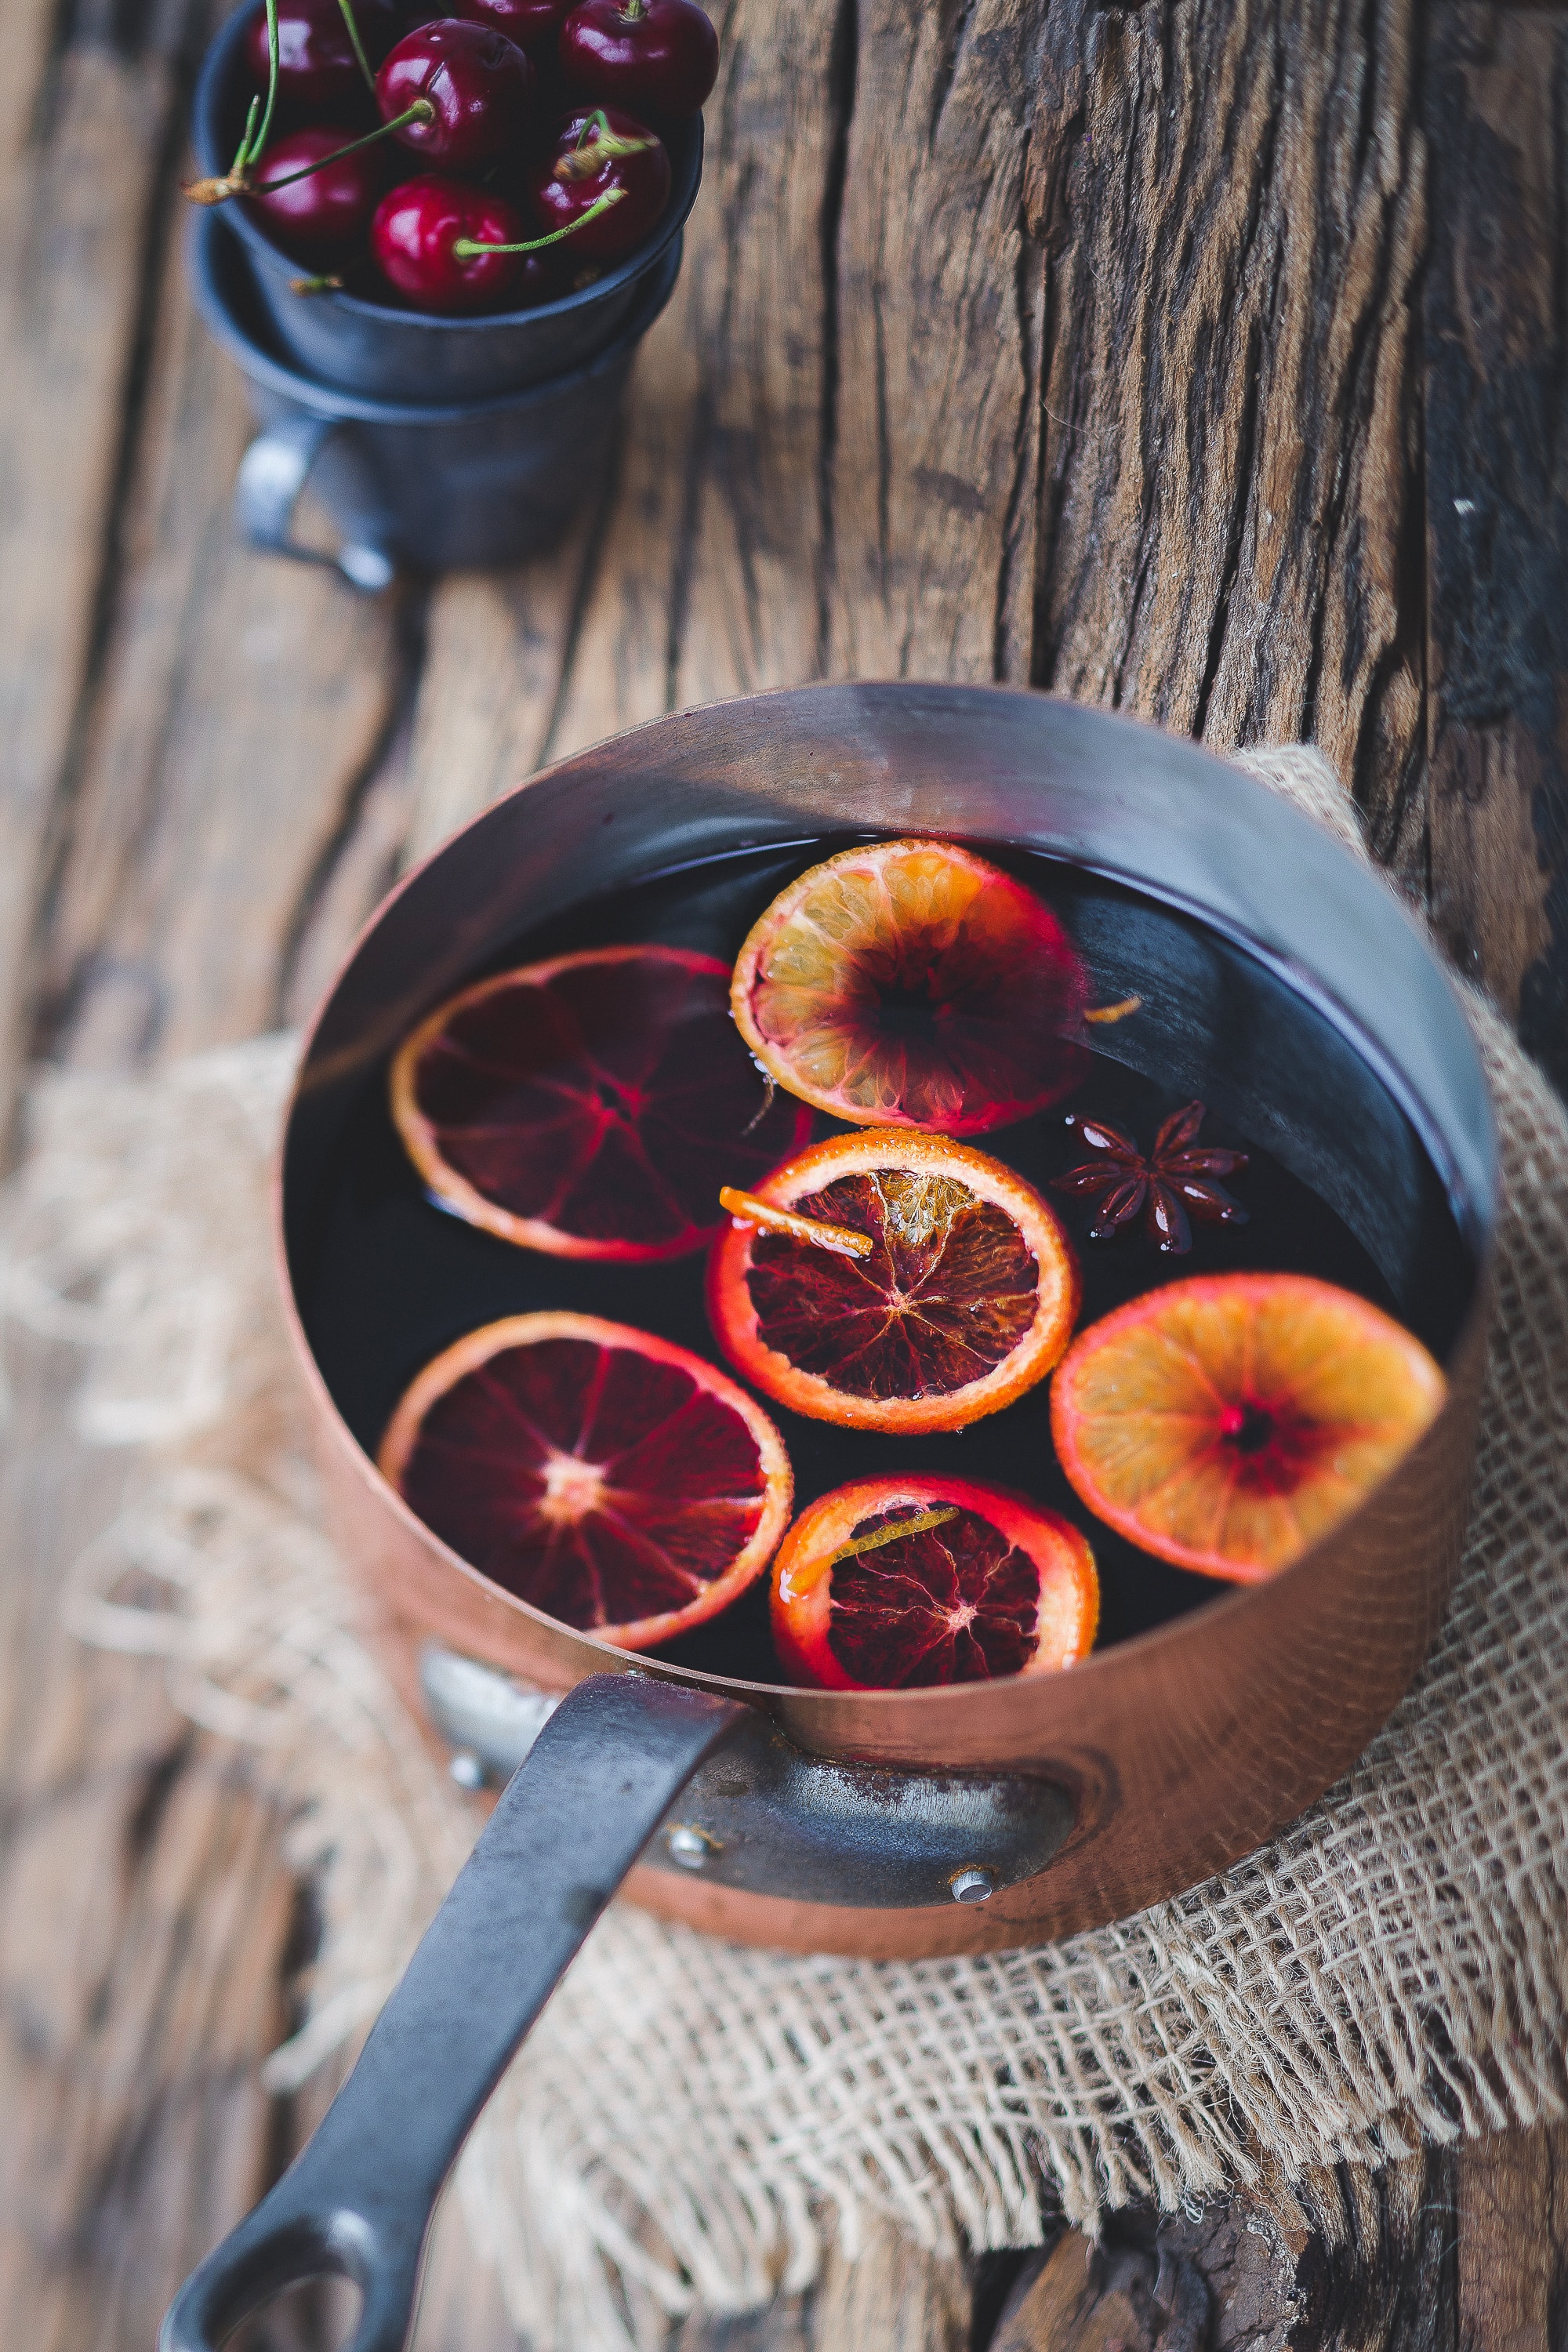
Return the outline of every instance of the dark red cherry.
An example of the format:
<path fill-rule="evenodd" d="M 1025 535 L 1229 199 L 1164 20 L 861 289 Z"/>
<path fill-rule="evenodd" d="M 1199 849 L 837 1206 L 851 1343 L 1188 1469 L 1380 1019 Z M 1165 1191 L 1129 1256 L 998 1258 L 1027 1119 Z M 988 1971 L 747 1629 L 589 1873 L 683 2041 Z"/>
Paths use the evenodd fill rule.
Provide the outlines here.
<path fill-rule="evenodd" d="M 644 124 L 616 109 L 578 111 L 568 117 L 555 134 L 545 160 L 531 175 L 528 191 L 538 219 L 547 230 L 574 229 L 559 249 L 574 263 L 619 258 L 645 240 L 664 211 L 670 189 L 670 168 L 663 142 Z"/>
<path fill-rule="evenodd" d="M 457 0 L 458 14 L 478 23 L 491 25 L 529 54 L 541 67 L 553 61 L 557 35 L 574 0 Z"/>
<path fill-rule="evenodd" d="M 279 102 L 293 112 L 338 113 L 369 96 L 338 0 L 278 0 Z M 356 25 L 373 72 L 405 29 L 393 0 L 352 0 Z M 268 82 L 268 37 L 265 5 L 258 5 L 246 35 L 246 58 L 253 81 L 264 92 Z"/>
<path fill-rule="evenodd" d="M 492 246 L 527 241 L 530 230 L 514 205 L 472 183 L 434 173 L 406 181 L 384 197 L 371 223 L 371 249 L 375 265 L 385 280 L 416 308 L 439 313 L 462 314 L 500 308 L 519 309 L 542 299 L 553 289 L 553 276 L 543 256 L 521 254 L 457 255 L 454 248 L 461 239 Z"/>
<path fill-rule="evenodd" d="M 246 198 L 248 210 L 274 243 L 295 258 L 321 268 L 347 258 L 360 242 L 389 178 L 384 148 L 374 145 L 310 170 L 360 135 L 353 127 L 321 125 L 294 131 L 270 142 L 258 170 L 255 194 Z M 310 173 L 268 194 L 269 185 L 303 170 Z"/>
<path fill-rule="evenodd" d="M 578 0 L 562 27 L 557 52 L 561 68 L 570 86 L 603 104 L 626 106 L 657 120 L 674 121 L 698 112 L 712 89 L 718 71 L 719 45 L 712 23 L 696 0 Z"/>
<path fill-rule="evenodd" d="M 524 52 L 493 27 L 447 16 L 416 27 L 394 47 L 377 74 L 377 100 L 384 121 L 389 122 L 420 101 L 434 110 L 431 119 L 403 122 L 395 136 L 430 162 L 458 169 L 475 169 L 499 159 L 523 138 L 529 126 L 534 72 Z"/>

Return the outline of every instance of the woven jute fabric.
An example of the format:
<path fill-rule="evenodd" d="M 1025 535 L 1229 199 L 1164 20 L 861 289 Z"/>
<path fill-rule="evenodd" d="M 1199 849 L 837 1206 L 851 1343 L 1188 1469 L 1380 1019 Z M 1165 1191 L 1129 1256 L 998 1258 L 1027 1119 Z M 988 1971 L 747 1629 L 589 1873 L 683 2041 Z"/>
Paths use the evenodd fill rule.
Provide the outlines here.
<path fill-rule="evenodd" d="M 732 1948 L 616 1906 L 596 1928 L 471 2139 L 459 2176 L 471 2231 L 499 2266 L 514 2317 L 535 2344 L 579 2352 L 655 2341 L 681 2309 L 741 2310 L 811 2277 L 826 2219 L 852 2245 L 858 2215 L 877 2208 L 927 2245 L 1028 2243 L 1048 2200 L 1078 2217 L 1142 2196 L 1173 2205 L 1270 2171 L 1286 2176 L 1563 2113 L 1568 1866 L 1568 1118 L 1499 1018 L 1473 993 L 1466 999 L 1499 1111 L 1506 1200 L 1476 1493 L 1462 1577 L 1439 1642 L 1415 1688 L 1354 1769 L 1281 1838 L 1218 1878 L 1122 1923 L 1048 1948 L 917 1965 L 795 1958 Z M 318 1876 L 327 1929 L 305 2030 L 268 2062 L 273 2086 L 294 2084 L 371 2018 L 474 1834 L 474 1817 L 428 1757 L 355 1627 L 353 1596 L 321 1526 L 268 1254 L 264 1172 L 290 1064 L 288 1040 L 268 1040 L 138 1081 L 48 1075 L 33 1094 L 30 1150 L 4 1217 L 4 1306 L 16 1337 L 79 1357 L 72 1414 L 81 1446 L 131 1448 L 130 1503 L 74 1565 L 64 1596 L 69 1623 L 89 1641 L 163 1654 L 173 1693 L 191 1717 L 251 1746 L 290 1809 L 293 1859 Z M 1257 758 L 1254 769 L 1359 848 L 1352 808 L 1317 755 L 1292 751 Z"/>

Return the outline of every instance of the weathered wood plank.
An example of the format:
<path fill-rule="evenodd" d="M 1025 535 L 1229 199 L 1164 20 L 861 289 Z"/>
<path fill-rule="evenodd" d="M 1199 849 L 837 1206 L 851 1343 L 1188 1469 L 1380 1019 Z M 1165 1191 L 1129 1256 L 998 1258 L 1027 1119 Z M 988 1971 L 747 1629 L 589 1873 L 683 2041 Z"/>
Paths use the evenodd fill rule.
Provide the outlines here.
<path fill-rule="evenodd" d="M 159 183 L 174 85 L 166 49 L 127 54 L 97 40 L 49 57 L 52 12 L 16 0 L 5 45 L 17 70 L 0 104 L 0 345 L 7 354 L 0 411 L 0 1125 L 5 1120 L 26 1030 L 33 931 L 60 802 L 70 793 L 80 702 L 99 649 L 102 595 L 112 540 L 128 404 L 135 389 L 137 340 L 159 205 Z"/>
<path fill-rule="evenodd" d="M 1425 878 L 1417 787 L 1422 745 L 1415 301 L 1424 239 L 1425 157 L 1416 115 L 1413 0 L 1310 0 L 1285 8 L 1266 0 L 1173 1 L 1173 5 L 1083 10 L 1053 36 L 1037 137 L 1038 230 L 1047 247 L 1041 546 L 1034 676 L 1042 685 L 1127 709 L 1223 745 L 1306 737 L 1319 740 L 1369 808 L 1383 853 Z"/>
<path fill-rule="evenodd" d="M 252 1784 L 244 1754 L 194 1732 L 167 1702 L 157 1665 L 83 1650 L 59 1623 L 61 1581 L 77 1551 L 112 1517 L 125 1487 L 125 1458 L 112 1450 L 83 1452 L 66 1425 L 78 1362 L 69 1350 L 12 1330 L 5 1343 L 12 1410 L 0 1486 L 8 1544 L 0 1609 L 0 2334 L 33 2352 L 116 2352 L 153 2342 L 162 2308 L 186 2269 L 254 2197 L 266 2174 L 271 2120 L 255 2070 L 283 2026 L 279 1965 L 298 1891 L 279 1851 L 282 1821 Z"/>
<path fill-rule="evenodd" d="M 290 565 L 248 551 L 237 538 L 228 509 L 233 475 L 251 428 L 238 374 L 195 320 L 176 258 L 163 286 L 146 422 L 130 496 L 114 635 L 85 728 L 79 782 L 40 956 L 37 1043 L 80 1063 L 117 1064 L 256 1034 L 279 1019 L 301 933 L 320 913 L 320 892 L 376 777 L 405 694 L 394 602 L 357 598 L 325 570 Z M 390 855 L 352 907 L 334 902 L 339 945 L 346 943 L 383 883 Z"/>
<path fill-rule="evenodd" d="M 1563 116 L 1568 86 L 1568 16 L 1479 5 L 1435 8 L 1429 36 L 1425 111 L 1435 157 L 1433 253 L 1426 288 L 1426 456 L 1432 887 L 1435 918 L 1459 967 L 1482 980 L 1561 1087 L 1568 1089 L 1568 314 L 1563 272 L 1568 196 Z"/>
<path fill-rule="evenodd" d="M 437 583 L 433 593 L 409 756 L 409 810 L 399 854 L 404 864 L 416 862 L 465 820 L 533 772 L 544 759 L 585 577 L 595 560 L 595 537 L 603 514 L 598 505 L 574 527 L 570 541 L 550 557 L 500 575 L 457 575 Z"/>
<path fill-rule="evenodd" d="M 835 255 L 837 339 L 830 478 L 832 555 L 826 667 L 831 675 L 1026 679 L 1030 670 L 1039 418 L 1040 254 L 1026 223 L 1024 195 L 1042 11 L 1022 0 L 932 7 L 919 0 L 870 0 L 858 10 L 853 114 Z"/>
<path fill-rule="evenodd" d="M 1568 2279 L 1568 2130 L 1556 2126 L 1487 2138 L 1463 2150 L 1457 2163 L 1457 2334 L 1465 2352 L 1558 2352 L 1563 2339 L 1564 2284 Z"/>
<path fill-rule="evenodd" d="M 968 2352 L 971 2298 L 968 2269 L 963 2262 L 932 2254 L 900 2236 L 889 2222 L 866 2215 L 854 2248 L 829 2245 L 819 2283 L 810 2299 L 810 2342 L 814 2352 Z M 785 2305 L 781 2352 L 793 2352 L 789 2331 L 797 2323 Z"/>
<path fill-rule="evenodd" d="M 821 560 L 819 456 L 826 358 L 821 237 L 837 151 L 835 0 L 734 0 L 719 16 L 721 78 L 709 107 L 704 184 L 687 231 L 686 263 L 668 311 L 647 340 L 634 379 L 614 506 L 604 522 L 548 749 L 554 757 L 680 704 L 801 680 L 816 674 Z"/>

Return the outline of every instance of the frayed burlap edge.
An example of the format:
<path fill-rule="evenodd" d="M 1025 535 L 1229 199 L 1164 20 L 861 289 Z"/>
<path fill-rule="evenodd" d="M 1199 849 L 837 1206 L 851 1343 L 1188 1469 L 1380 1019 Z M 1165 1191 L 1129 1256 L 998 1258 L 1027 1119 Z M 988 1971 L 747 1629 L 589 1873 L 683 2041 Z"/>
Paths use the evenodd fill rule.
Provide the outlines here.
<path fill-rule="evenodd" d="M 1288 2177 L 1563 2112 L 1568 1772 L 1560 1729 L 1568 1654 L 1568 1118 L 1493 1012 L 1466 993 L 1499 1113 L 1504 1188 L 1497 1316 L 1466 1565 L 1443 1634 L 1415 1689 L 1354 1769 L 1280 1840 L 1182 1899 L 1054 1948 L 939 1963 L 857 1963 L 739 1950 L 616 1906 L 600 1925 L 474 2134 L 460 2175 L 470 2226 L 498 2264 L 516 2321 L 541 2347 L 651 2346 L 683 2309 L 742 2310 L 811 2277 L 825 2215 L 852 2245 L 858 2214 L 875 2210 L 930 2247 L 1031 2242 L 1049 2195 L 1077 2219 L 1142 2196 L 1171 2206 L 1275 2169 Z M 5 1299 L 13 1332 L 82 1351 L 75 1414 L 80 1443 L 138 1447 L 138 1496 L 76 1566 L 65 1608 L 86 1639 L 166 1654 L 174 1695 L 195 1718 L 258 1747 L 294 1810 L 293 1857 L 319 1875 L 327 1931 L 305 2032 L 268 2063 L 275 2086 L 295 2083 L 371 2016 L 472 1836 L 473 1821 L 426 1758 L 353 1625 L 353 1604 L 316 1518 L 267 1263 L 261 1164 L 289 1067 L 286 1043 L 267 1041 L 139 1082 L 50 1076 L 35 1096 L 33 1153 L 13 1190 L 5 1238 Z M 1358 847 L 1354 814 L 1324 761 L 1295 750 L 1255 758 L 1253 769 Z"/>

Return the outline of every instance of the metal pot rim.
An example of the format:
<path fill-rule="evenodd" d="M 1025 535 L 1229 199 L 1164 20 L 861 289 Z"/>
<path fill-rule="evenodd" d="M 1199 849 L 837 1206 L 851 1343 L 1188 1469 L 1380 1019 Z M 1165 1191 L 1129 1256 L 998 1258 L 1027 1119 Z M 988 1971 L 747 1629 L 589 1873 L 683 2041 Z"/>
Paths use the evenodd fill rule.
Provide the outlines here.
<path fill-rule="evenodd" d="M 1049 712 L 1055 720 L 1159 749 L 1161 760 L 1283 835 L 1403 938 L 1447 1000 L 1454 1024 L 1444 1045 L 1464 1066 L 1462 1085 L 1442 1118 L 1362 1016 L 1305 960 L 1245 930 L 1230 913 L 1125 865 L 1060 852 L 1073 862 L 1197 919 L 1273 968 L 1300 997 L 1329 1011 L 1407 1112 L 1445 1181 L 1459 1228 L 1476 1260 L 1476 1287 L 1454 1355 L 1472 1349 L 1486 1317 L 1497 1189 L 1495 1139 L 1481 1065 L 1447 973 L 1396 894 L 1309 818 L 1227 761 L 1147 722 L 1025 688 L 859 682 L 772 689 L 663 715 L 542 770 L 483 809 L 402 877 L 363 925 L 341 961 L 308 1027 L 283 1128 L 285 1145 L 310 1074 L 311 1060 L 343 983 L 387 916 L 463 841 L 530 793 L 588 779 L 611 758 L 763 709 L 821 710 L 824 740 L 845 734 L 829 712 L 900 708 L 922 713 Z M 308 1380 L 363 1486 L 421 1543 L 490 1603 L 582 1653 L 581 1672 L 635 1671 L 774 1709 L 791 1697 L 826 1716 L 851 1708 L 864 1719 L 908 1713 L 908 1692 L 831 1693 L 713 1675 L 621 1650 L 566 1626 L 493 1584 L 437 1538 L 387 1483 L 347 1428 L 318 1365 L 298 1311 L 284 1230 L 284 1151 L 279 1151 L 273 1196 L 274 1248 L 290 1334 Z M 1279 1603 L 1316 1574 L 1321 1559 L 1375 1505 L 1375 1496 L 1288 1569 L 1264 1582 L 1222 1590 L 1202 1609 L 1096 1651 L 1066 1676 L 1029 1680 L 1030 1704 L 1048 1717 L 1052 1691 L 1070 1681 L 1077 1690 L 1108 1688 L 1141 1662 L 1215 1634 L 1226 1623 Z M 954 1722 L 994 1703 L 1012 1685 L 1005 1683 L 926 1689 L 917 1694 L 923 1717 Z M 1394 1481 L 1447 1442 L 1451 1406 L 1447 1406 L 1420 1446 L 1394 1475 Z"/>

